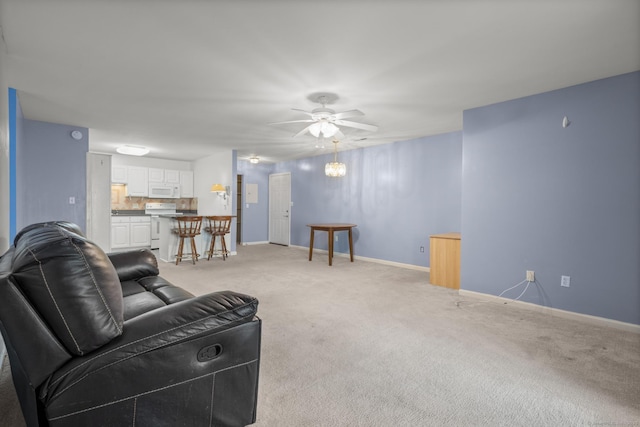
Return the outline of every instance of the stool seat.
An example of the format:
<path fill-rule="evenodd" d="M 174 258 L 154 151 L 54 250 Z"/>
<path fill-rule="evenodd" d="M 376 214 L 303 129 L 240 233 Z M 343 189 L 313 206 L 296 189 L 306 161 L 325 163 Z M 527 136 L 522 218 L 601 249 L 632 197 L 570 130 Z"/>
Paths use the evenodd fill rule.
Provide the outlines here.
<path fill-rule="evenodd" d="M 203 216 L 178 216 L 176 219 L 178 227 L 173 231 L 178 234 L 179 240 L 178 251 L 176 257 L 176 266 L 184 258 L 191 259 L 193 264 L 197 261 L 199 256 L 195 242 L 195 237 L 200 234 L 201 227 Z M 190 239 L 191 251 L 190 253 L 184 253 L 184 239 Z"/>
<path fill-rule="evenodd" d="M 219 236 L 220 242 L 220 252 L 224 261 L 229 254 L 226 246 L 225 235 L 230 233 L 232 216 L 207 216 L 208 226 L 205 227 L 205 231 L 211 234 L 211 242 L 209 247 L 207 260 L 210 260 L 214 253 L 214 249 L 216 240 Z"/>

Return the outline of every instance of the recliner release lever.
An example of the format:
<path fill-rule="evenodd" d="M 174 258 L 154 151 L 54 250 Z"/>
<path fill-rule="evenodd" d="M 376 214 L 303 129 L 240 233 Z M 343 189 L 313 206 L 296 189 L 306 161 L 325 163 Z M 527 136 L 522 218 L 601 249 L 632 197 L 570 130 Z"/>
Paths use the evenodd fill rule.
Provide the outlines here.
<path fill-rule="evenodd" d="M 197 356 L 197 360 L 201 362 L 205 362 L 219 357 L 223 350 L 222 345 L 218 344 L 214 344 L 203 348 L 199 351 Z"/>

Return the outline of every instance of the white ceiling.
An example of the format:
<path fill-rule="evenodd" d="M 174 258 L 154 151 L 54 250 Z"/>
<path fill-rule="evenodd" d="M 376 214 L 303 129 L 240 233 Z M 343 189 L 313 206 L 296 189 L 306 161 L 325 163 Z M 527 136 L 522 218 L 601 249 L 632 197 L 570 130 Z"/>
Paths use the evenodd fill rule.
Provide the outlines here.
<path fill-rule="evenodd" d="M 292 137 L 305 125 L 272 125 L 268 123 L 307 118 L 290 108 L 312 109 L 319 106 L 307 98 L 313 93 L 328 92 L 339 97 L 330 107 L 337 111 L 359 109 L 366 115 L 352 120 L 379 126 L 375 133 L 345 129 L 344 149 L 393 142 L 462 129 L 463 110 L 629 72 L 640 69 L 640 0 L 390 0 L 386 1 L 344 0 L 227 0 L 132 0 L 128 1 L 86 0 L 0 0 L 0 24 L 4 38 L 3 72 L 10 86 L 17 89 L 25 118 L 90 128 L 90 150 L 111 153 L 122 143 L 151 147 L 150 157 L 191 160 L 210 155 L 221 147 L 237 149 L 239 159 L 255 155 L 266 161 L 281 161 L 329 152 L 333 148 L 317 149 L 313 136 Z"/>

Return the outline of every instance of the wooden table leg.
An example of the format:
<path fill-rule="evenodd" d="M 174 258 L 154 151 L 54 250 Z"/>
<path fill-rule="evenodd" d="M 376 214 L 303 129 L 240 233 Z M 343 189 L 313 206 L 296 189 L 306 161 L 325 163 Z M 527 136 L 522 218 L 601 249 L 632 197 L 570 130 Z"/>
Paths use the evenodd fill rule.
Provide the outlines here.
<path fill-rule="evenodd" d="M 328 260 L 329 266 L 332 266 L 333 249 L 334 245 L 333 246 L 334 237 L 334 233 L 332 229 L 328 232 L 328 240 L 329 251 Z"/>
<path fill-rule="evenodd" d="M 349 244 L 350 254 L 350 258 L 351 262 L 354 262 L 353 247 L 352 234 L 352 230 L 350 227 L 348 231 Z"/>
<path fill-rule="evenodd" d="M 315 229 L 311 228 L 310 234 L 310 238 L 309 257 L 309 261 L 313 260 L 312 259 L 313 248 L 314 242 L 314 230 Z"/>

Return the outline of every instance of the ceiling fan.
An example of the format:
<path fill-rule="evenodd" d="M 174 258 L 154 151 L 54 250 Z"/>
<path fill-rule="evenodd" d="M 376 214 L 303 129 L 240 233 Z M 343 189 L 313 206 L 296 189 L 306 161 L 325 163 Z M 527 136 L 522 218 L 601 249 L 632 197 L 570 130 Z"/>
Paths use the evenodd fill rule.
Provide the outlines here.
<path fill-rule="evenodd" d="M 319 95 L 315 101 L 323 106 L 310 111 L 294 108 L 292 110 L 301 112 L 309 116 L 309 119 L 297 120 L 272 123 L 270 124 L 307 123 L 311 123 L 293 137 L 297 137 L 308 132 L 315 137 L 331 138 L 335 136 L 339 138 L 344 138 L 344 134 L 340 130 L 339 126 L 354 128 L 374 132 L 378 130 L 377 126 L 346 120 L 343 119 L 365 115 L 361 111 L 356 109 L 338 113 L 331 109 L 326 107 L 329 99 L 326 95 Z M 337 99 L 336 95 L 333 99 Z"/>

